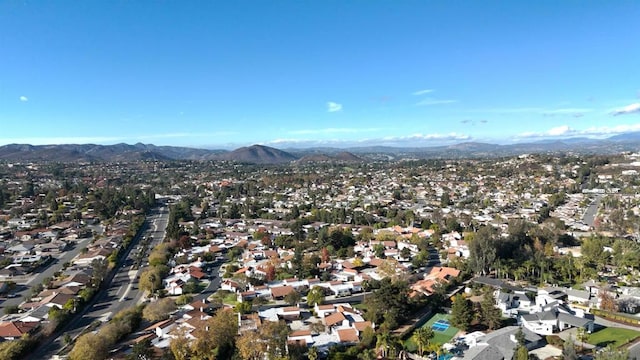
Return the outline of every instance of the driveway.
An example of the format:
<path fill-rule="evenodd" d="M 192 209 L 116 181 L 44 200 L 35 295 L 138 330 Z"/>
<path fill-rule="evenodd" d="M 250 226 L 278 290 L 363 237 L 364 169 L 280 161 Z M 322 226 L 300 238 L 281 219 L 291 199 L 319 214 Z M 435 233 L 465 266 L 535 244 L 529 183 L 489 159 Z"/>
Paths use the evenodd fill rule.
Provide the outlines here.
<path fill-rule="evenodd" d="M 562 350 L 554 346 L 550 345 L 545 345 L 547 346 L 530 351 L 529 354 L 533 354 L 535 355 L 540 359 L 545 359 L 555 357 L 562 356 Z"/>

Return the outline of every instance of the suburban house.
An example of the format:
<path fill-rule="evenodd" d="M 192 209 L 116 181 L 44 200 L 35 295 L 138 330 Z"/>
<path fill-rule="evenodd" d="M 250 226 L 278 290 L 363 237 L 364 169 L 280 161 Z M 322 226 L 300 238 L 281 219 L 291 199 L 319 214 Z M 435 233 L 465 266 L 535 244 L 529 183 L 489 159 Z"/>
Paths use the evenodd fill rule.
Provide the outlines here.
<path fill-rule="evenodd" d="M 464 340 L 470 348 L 465 353 L 463 357 L 455 357 L 451 360 L 512 360 L 517 344 L 516 335 L 521 328 L 519 326 L 509 326 L 477 337 L 467 335 Z M 544 346 L 544 339 L 539 335 L 523 327 L 522 331 L 525 337 L 525 345 L 528 351 Z"/>
<path fill-rule="evenodd" d="M 36 322 L 9 321 L 0 323 L 0 338 L 7 340 L 15 340 L 21 338 L 23 335 L 32 333 L 40 324 Z"/>
<path fill-rule="evenodd" d="M 592 332 L 594 324 L 593 317 L 586 313 L 581 309 L 572 307 L 564 301 L 568 298 L 566 289 L 556 288 L 539 289 L 534 301 L 524 290 L 518 290 L 511 292 L 504 292 L 498 289 L 493 293 L 496 300 L 496 305 L 502 312 L 504 316 L 518 319 L 518 322 L 525 328 L 539 335 L 550 335 L 567 329 L 573 327 L 585 328 L 588 332 Z"/>

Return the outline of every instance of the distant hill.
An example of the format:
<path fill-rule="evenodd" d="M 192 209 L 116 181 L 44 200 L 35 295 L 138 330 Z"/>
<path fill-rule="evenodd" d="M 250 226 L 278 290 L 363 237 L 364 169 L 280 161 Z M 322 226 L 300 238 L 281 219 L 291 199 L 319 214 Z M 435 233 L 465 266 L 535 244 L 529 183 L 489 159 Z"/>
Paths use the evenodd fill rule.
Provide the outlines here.
<path fill-rule="evenodd" d="M 640 141 L 640 132 L 630 132 L 632 133 L 627 133 L 613 136 L 609 138 L 608 139 L 608 140 L 618 142 L 627 142 Z"/>
<path fill-rule="evenodd" d="M 214 159 L 255 164 L 277 164 L 288 163 L 297 160 L 297 157 L 287 152 L 267 146 L 259 145 L 254 145 L 247 147 L 243 147 L 224 154 L 217 155 Z"/>
<path fill-rule="evenodd" d="M 326 162 L 361 162 L 365 160 L 357 156 L 350 152 L 344 151 L 343 151 L 329 155 L 327 154 L 312 154 L 306 155 L 297 160 L 298 163 L 303 163 Z"/>
<path fill-rule="evenodd" d="M 0 146 L 0 161 L 21 162 L 37 161 L 58 162 L 124 162 L 144 160 L 169 161 L 176 160 L 192 160 L 196 161 L 219 160 L 258 164 L 284 164 L 296 161 L 300 163 L 317 162 L 359 162 L 372 160 L 381 161 L 390 161 L 404 159 L 428 159 L 483 158 L 519 155 L 525 153 L 544 153 L 549 154 L 570 153 L 593 154 L 613 154 L 625 151 L 640 151 L 640 132 L 612 136 L 605 139 L 596 139 L 580 137 L 537 141 L 504 145 L 474 142 L 467 142 L 450 145 L 426 147 L 405 147 L 373 146 L 344 149 L 332 148 L 291 149 L 285 151 L 266 146 L 256 145 L 240 148 L 233 151 L 200 149 L 184 147 L 160 146 L 139 143 L 132 145 L 122 143 L 111 145 L 79 144 L 49 145 L 12 144 Z"/>
<path fill-rule="evenodd" d="M 40 161 L 63 162 L 122 162 L 144 160 L 156 160 L 160 161 L 173 160 L 206 160 L 211 159 L 225 151 L 219 150 L 209 150 L 180 147 L 160 146 L 140 144 L 130 145 L 121 143 L 112 145 L 99 145 L 91 144 L 39 145 L 11 144 L 0 147 L 0 160 L 11 161 Z"/>

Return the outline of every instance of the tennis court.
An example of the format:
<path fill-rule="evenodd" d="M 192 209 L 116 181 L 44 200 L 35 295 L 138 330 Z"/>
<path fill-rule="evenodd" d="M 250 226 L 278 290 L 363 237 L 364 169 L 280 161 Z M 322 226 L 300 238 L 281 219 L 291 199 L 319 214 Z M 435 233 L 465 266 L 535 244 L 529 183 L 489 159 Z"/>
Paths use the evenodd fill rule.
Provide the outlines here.
<path fill-rule="evenodd" d="M 427 327 L 433 329 L 434 333 L 434 337 L 431 339 L 431 343 L 436 343 L 443 344 L 448 342 L 457 334 L 459 330 L 451 325 L 449 319 L 449 314 L 436 314 L 427 321 L 422 327 Z M 417 345 L 412 337 L 410 336 L 405 342 L 405 348 L 409 351 L 417 351 Z"/>
<path fill-rule="evenodd" d="M 443 332 L 448 330 L 450 326 L 449 321 L 445 319 L 439 319 L 433 323 L 431 327 L 435 331 Z"/>

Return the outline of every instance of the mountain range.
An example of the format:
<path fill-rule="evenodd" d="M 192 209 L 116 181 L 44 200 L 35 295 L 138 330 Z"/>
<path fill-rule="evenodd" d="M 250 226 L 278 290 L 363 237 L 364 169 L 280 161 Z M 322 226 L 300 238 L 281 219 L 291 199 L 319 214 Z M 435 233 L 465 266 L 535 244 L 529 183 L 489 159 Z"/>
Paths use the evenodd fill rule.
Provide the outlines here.
<path fill-rule="evenodd" d="M 335 148 L 278 149 L 261 145 L 242 147 L 232 151 L 203 149 L 185 147 L 161 146 L 139 143 L 131 145 L 122 143 L 110 145 L 81 144 L 45 145 L 12 144 L 0 146 L 0 161 L 21 162 L 36 161 L 59 162 L 121 162 L 147 160 L 165 161 L 182 160 L 209 161 L 214 160 L 258 164 L 276 164 L 295 163 L 299 164 L 319 162 L 360 162 L 370 160 L 386 160 L 444 158 L 484 158 L 519 155 L 525 153 L 546 153 L 550 154 L 569 153 L 592 154 L 611 154 L 626 151 L 640 151 L 640 132 L 612 136 L 605 139 L 579 138 L 577 137 L 558 140 L 543 140 L 533 142 L 503 145 L 477 142 L 465 142 L 451 145 L 426 147 L 397 147 L 375 146 L 343 149 Z"/>

